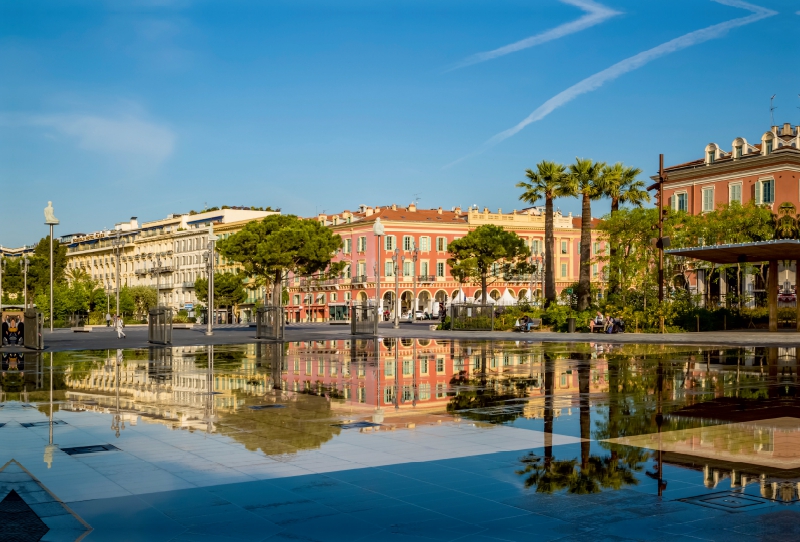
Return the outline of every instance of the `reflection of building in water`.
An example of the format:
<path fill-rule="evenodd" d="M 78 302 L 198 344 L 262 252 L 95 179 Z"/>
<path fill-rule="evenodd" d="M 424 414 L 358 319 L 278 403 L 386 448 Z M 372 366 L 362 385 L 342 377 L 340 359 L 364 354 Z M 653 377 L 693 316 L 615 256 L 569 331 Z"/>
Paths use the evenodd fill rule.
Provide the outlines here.
<path fill-rule="evenodd" d="M 43 386 L 42 356 L 40 352 L 1 352 L 0 357 L 0 391 L 7 393 L 20 393 L 24 395 L 28 392 L 41 390 Z M 28 401 L 24 397 L 22 401 Z"/>
<path fill-rule="evenodd" d="M 517 348 L 504 344 L 502 348 L 476 342 L 424 339 L 398 339 L 386 338 L 376 343 L 371 340 L 339 340 L 296 342 L 289 344 L 281 376 L 281 388 L 287 391 L 324 395 L 343 399 L 350 405 L 376 408 L 415 409 L 443 409 L 460 386 L 474 386 L 471 380 L 485 380 L 485 385 L 501 392 L 511 390 L 533 398 L 522 408 L 525 415 L 538 418 L 543 407 L 544 357 L 540 348 L 527 345 Z M 561 409 L 578 405 L 579 377 L 574 360 L 556 358 L 554 362 L 556 403 L 559 415 Z M 604 359 L 594 360 L 588 369 L 589 392 L 594 394 L 607 392 L 608 364 Z"/>
<path fill-rule="evenodd" d="M 247 396 L 263 395 L 268 388 L 268 376 L 258 368 L 257 345 L 248 345 L 245 350 L 240 348 L 229 350 L 218 348 L 213 376 L 209 377 L 207 368 L 208 356 L 205 347 L 182 347 L 151 349 L 141 356 L 142 351 L 128 351 L 118 370 L 114 351 L 104 360 L 98 360 L 88 372 L 78 365 L 72 364 L 66 366 L 67 399 L 74 401 L 73 408 L 107 411 L 116 407 L 116 394 L 119 387 L 120 407 L 129 423 L 139 416 L 147 420 L 165 423 L 175 428 L 207 427 L 204 419 L 209 400 L 208 391 L 214 392 L 210 399 L 215 409 L 234 411 L 243 405 Z"/>

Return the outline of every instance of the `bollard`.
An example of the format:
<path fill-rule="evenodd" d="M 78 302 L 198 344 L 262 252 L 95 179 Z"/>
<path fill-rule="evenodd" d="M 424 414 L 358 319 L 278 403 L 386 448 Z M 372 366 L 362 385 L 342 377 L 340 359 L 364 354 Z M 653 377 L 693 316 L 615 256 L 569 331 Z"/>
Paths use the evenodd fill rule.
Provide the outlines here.
<path fill-rule="evenodd" d="M 700 332 L 700 322 L 699 315 L 696 316 L 697 320 L 697 332 Z"/>

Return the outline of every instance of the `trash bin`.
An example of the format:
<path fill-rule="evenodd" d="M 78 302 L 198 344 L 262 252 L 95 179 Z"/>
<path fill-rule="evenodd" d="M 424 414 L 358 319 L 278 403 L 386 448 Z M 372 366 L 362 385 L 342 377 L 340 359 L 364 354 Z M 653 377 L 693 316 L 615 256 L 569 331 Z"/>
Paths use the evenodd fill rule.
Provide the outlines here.
<path fill-rule="evenodd" d="M 43 337 L 43 320 L 42 313 L 33 308 L 25 309 L 24 316 L 24 326 L 23 330 L 24 346 L 31 349 L 40 350 L 44 350 Z"/>
<path fill-rule="evenodd" d="M 575 333 L 576 327 L 576 321 L 575 317 L 569 317 L 567 320 L 568 329 L 568 333 Z"/>

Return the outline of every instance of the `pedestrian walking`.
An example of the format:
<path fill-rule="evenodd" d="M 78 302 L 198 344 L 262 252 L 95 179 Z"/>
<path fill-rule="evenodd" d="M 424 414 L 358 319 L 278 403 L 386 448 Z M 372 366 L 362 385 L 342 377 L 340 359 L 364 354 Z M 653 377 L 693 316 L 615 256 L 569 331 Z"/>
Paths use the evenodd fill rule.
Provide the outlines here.
<path fill-rule="evenodd" d="M 107 327 L 110 327 L 112 318 L 110 314 L 111 313 L 106 313 L 105 318 L 105 319 L 107 323 Z"/>
<path fill-rule="evenodd" d="M 118 338 L 126 338 L 126 335 L 123 330 L 124 325 L 122 319 L 119 315 L 116 315 L 115 324 L 115 328 L 118 334 Z"/>

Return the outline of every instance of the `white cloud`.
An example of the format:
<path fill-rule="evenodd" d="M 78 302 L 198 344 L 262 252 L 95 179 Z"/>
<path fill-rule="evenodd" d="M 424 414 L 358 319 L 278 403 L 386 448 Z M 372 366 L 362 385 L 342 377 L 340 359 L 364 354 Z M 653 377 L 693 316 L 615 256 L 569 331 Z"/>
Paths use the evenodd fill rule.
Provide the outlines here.
<path fill-rule="evenodd" d="M 75 140 L 78 147 L 90 151 L 142 157 L 160 163 L 173 153 L 176 137 L 172 130 L 166 127 L 133 115 L 111 117 L 83 114 L 30 115 L 23 120 L 23 124 L 52 128 L 58 133 Z"/>
<path fill-rule="evenodd" d="M 722 36 L 732 29 L 751 24 L 768 17 L 776 15 L 775 11 L 739 0 L 711 0 L 718 3 L 751 11 L 752 15 L 731 20 L 688 33 L 621 61 L 585 79 L 563 91 L 548 100 L 515 126 L 497 134 L 487 141 L 476 151 L 445 166 L 447 168 L 469 158 L 477 155 L 516 134 L 528 125 L 544 118 L 556 109 L 561 107 L 583 94 L 596 90 L 604 84 L 641 67 L 654 60 L 681 50 Z"/>
<path fill-rule="evenodd" d="M 578 19 L 558 26 L 544 32 L 493 50 L 471 55 L 446 71 L 450 71 L 489 60 L 538 45 L 578 32 L 596 25 L 620 13 L 591 0 L 559 0 L 563 3 L 575 6 L 587 13 Z"/>

